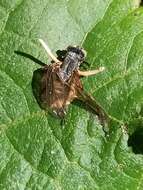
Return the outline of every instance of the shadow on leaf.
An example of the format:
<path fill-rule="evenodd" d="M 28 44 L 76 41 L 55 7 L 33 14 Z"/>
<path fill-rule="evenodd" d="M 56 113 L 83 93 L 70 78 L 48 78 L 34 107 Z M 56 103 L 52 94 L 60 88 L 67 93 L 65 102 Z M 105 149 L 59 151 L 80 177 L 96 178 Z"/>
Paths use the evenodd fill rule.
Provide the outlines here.
<path fill-rule="evenodd" d="M 136 154 L 143 154 L 143 128 L 139 128 L 141 129 L 136 129 L 136 131 L 129 137 L 128 144 L 129 147 L 132 147 L 133 152 Z"/>

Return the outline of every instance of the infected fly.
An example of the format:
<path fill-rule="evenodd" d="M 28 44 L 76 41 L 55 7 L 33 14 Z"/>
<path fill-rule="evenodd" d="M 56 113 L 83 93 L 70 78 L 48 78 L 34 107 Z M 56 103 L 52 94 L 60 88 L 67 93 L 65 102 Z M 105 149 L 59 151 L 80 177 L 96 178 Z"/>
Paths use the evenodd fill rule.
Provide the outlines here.
<path fill-rule="evenodd" d="M 40 83 L 40 87 L 39 96 L 41 104 L 41 106 L 45 109 L 51 110 L 54 113 L 59 117 L 62 118 L 65 116 L 67 109 L 68 105 L 74 100 L 77 99 L 85 103 L 93 111 L 98 115 L 100 122 L 104 125 L 107 120 L 107 115 L 103 109 L 99 106 L 93 97 L 88 94 L 84 91 L 83 86 L 81 82 L 81 77 L 85 77 L 89 76 L 94 75 L 103 71 L 104 71 L 104 67 L 100 67 L 99 69 L 90 71 L 81 71 L 79 68 L 82 63 L 84 63 L 86 55 L 86 51 L 78 46 L 71 46 L 67 47 L 65 56 L 64 56 L 62 61 L 61 61 L 54 56 L 49 48 L 46 44 L 42 39 L 38 39 L 48 54 L 51 58 L 53 62 L 53 63 L 49 65 L 45 65 L 43 69 L 43 74 Z"/>

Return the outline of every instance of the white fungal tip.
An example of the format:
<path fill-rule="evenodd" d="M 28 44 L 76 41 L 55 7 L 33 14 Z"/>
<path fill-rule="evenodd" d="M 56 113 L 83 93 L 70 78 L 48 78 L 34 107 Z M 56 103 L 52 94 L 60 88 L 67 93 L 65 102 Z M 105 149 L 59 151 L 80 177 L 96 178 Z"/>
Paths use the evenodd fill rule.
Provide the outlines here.
<path fill-rule="evenodd" d="M 100 67 L 99 69 L 100 71 L 104 71 L 105 69 L 105 67 Z"/>

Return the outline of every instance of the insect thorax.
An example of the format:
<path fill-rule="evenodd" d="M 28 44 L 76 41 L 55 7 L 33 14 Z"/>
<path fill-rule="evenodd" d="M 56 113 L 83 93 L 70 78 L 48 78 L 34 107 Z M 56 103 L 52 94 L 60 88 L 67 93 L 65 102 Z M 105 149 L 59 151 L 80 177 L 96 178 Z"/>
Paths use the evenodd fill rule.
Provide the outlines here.
<path fill-rule="evenodd" d="M 76 69 L 77 71 L 79 67 L 82 62 L 84 61 L 85 57 L 85 52 L 82 48 L 76 47 L 71 47 L 71 46 L 67 48 L 67 53 L 64 59 L 63 63 L 60 68 L 59 74 L 60 78 L 64 81 L 68 80 L 72 74 Z"/>

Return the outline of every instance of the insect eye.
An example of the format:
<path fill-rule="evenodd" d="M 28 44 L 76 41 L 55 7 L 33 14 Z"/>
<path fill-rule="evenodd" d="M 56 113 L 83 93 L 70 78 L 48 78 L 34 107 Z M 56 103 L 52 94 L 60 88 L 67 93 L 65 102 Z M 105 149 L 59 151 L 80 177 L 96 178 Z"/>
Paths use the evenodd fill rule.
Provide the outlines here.
<path fill-rule="evenodd" d="M 68 46 L 67 49 L 68 52 L 74 52 L 74 51 L 76 48 L 72 46 Z"/>
<path fill-rule="evenodd" d="M 86 57 L 86 51 L 82 48 L 78 46 L 74 47 L 75 46 L 68 46 L 67 51 L 71 56 L 72 53 L 72 56 L 74 52 L 77 56 L 78 54 L 80 58 L 83 59 Z M 71 53 L 70 54 L 70 52 L 71 52 Z"/>

